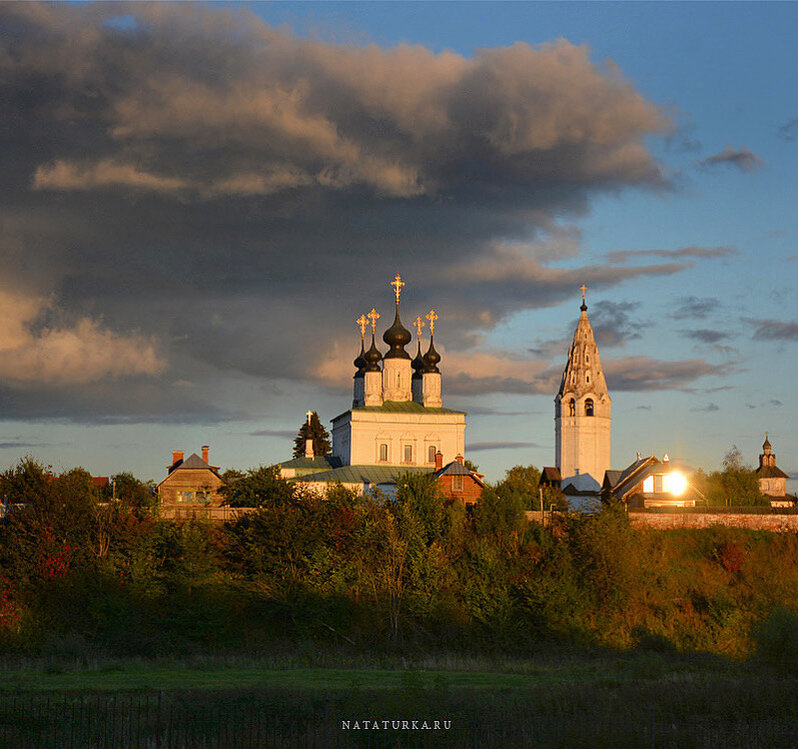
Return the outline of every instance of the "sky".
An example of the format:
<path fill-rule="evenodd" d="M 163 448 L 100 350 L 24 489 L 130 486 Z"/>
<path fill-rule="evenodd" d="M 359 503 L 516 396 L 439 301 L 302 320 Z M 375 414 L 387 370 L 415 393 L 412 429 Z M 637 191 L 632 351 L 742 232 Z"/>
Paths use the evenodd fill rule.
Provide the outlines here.
<path fill-rule="evenodd" d="M 212 464 L 241 470 L 287 459 L 306 410 L 316 410 L 325 424 L 349 407 L 360 334 L 354 320 L 373 307 L 390 318 L 394 274 L 406 280 L 401 306 L 405 325 L 435 307 L 445 406 L 467 411 L 466 455 L 494 482 L 512 465 L 554 465 L 554 399 L 579 311 L 582 282 L 612 400 L 612 467 L 625 468 L 640 450 L 713 471 L 733 444 L 753 467 L 767 430 L 780 468 L 798 477 L 798 425 L 793 387 L 798 366 L 795 285 L 797 272 L 798 66 L 793 43 L 798 7 L 795 3 L 277 3 L 262 4 L 0 4 L 0 466 L 9 467 L 28 454 L 61 471 L 79 465 L 100 476 L 129 470 L 142 479 L 162 480 L 173 449 L 196 452 L 209 443 Z"/>

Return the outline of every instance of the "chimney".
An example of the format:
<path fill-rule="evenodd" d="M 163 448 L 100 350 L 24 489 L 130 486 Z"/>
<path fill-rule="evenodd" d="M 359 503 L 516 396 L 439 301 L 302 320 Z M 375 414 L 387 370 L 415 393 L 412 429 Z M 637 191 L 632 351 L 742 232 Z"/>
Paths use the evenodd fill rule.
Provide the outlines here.
<path fill-rule="evenodd" d="M 437 451 L 435 455 L 435 471 L 442 469 L 443 456 L 441 451 Z"/>
<path fill-rule="evenodd" d="M 455 458 L 455 459 L 459 464 L 463 465 L 464 463 L 464 459 L 462 455 L 458 454 Z"/>
<path fill-rule="evenodd" d="M 640 461 L 641 459 L 641 453 L 639 451 L 636 453 L 637 459 L 636 457 L 637 461 Z"/>
<path fill-rule="evenodd" d="M 184 451 L 173 451 L 172 454 L 172 465 L 173 465 L 178 462 L 183 460 L 184 455 Z"/>
<path fill-rule="evenodd" d="M 305 453 L 305 457 L 311 459 L 315 457 L 314 452 L 313 438 L 306 439 Z"/>
<path fill-rule="evenodd" d="M 670 460 L 669 455 L 668 457 L 667 452 L 663 457 L 663 462 L 665 465 L 669 464 Z"/>
<path fill-rule="evenodd" d="M 209 463 L 209 447 L 208 445 L 204 445 L 203 447 L 202 445 L 202 459 L 205 463 Z"/>

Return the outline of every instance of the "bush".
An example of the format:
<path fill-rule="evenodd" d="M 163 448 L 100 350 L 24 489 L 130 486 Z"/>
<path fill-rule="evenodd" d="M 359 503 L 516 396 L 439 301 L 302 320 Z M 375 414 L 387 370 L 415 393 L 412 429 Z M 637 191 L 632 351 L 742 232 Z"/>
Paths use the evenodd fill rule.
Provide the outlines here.
<path fill-rule="evenodd" d="M 752 638 L 754 642 L 756 658 L 774 667 L 779 670 L 793 675 L 798 673 L 798 617 L 794 612 L 778 606 L 772 611 L 768 617 L 754 628 Z"/>

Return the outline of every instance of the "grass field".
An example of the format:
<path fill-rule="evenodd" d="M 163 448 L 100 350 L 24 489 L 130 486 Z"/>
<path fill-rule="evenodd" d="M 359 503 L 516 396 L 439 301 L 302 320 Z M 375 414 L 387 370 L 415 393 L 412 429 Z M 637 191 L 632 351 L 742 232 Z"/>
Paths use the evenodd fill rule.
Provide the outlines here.
<path fill-rule="evenodd" d="M 753 662 L 739 663 L 701 654 L 551 650 L 524 657 L 485 657 L 446 653 L 408 655 L 321 651 L 302 646 L 272 654 L 207 656 L 178 659 L 71 659 L 19 660 L 0 663 L 0 744 L 12 746 L 180 746 L 258 747 L 529 746 L 694 746 L 785 747 L 798 745 L 798 709 L 793 698 L 798 680 Z M 450 720 L 452 729 L 438 732 L 342 730 L 342 720 Z"/>

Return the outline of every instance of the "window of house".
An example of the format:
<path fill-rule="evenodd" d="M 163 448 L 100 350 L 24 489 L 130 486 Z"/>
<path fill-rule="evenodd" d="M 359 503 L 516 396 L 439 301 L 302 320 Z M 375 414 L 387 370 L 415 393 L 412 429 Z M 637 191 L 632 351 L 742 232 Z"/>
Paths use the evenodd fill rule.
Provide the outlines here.
<path fill-rule="evenodd" d="M 435 446 L 431 445 L 428 449 L 428 462 L 434 463 L 436 458 L 436 455 L 437 451 Z"/>
<path fill-rule="evenodd" d="M 652 493 L 654 484 L 653 477 L 649 476 L 644 480 L 643 485 L 643 493 Z"/>
<path fill-rule="evenodd" d="M 574 417 L 576 408 L 575 410 L 576 405 L 575 401 L 572 397 L 569 402 L 569 415 Z"/>
<path fill-rule="evenodd" d="M 659 474 L 654 476 L 654 493 L 663 493 L 663 475 Z"/>
<path fill-rule="evenodd" d="M 585 402 L 585 416 L 594 416 L 594 403 L 592 399 L 587 399 Z"/>
<path fill-rule="evenodd" d="M 412 445 L 404 445 L 404 462 L 408 463 L 412 462 Z"/>
<path fill-rule="evenodd" d="M 191 502 L 195 501 L 195 491 L 177 491 L 177 502 Z"/>
<path fill-rule="evenodd" d="M 463 475 L 456 475 L 452 477 L 452 490 L 460 492 L 463 491 Z"/>
<path fill-rule="evenodd" d="M 379 461 L 388 461 L 388 444 L 383 443 L 379 445 Z"/>

